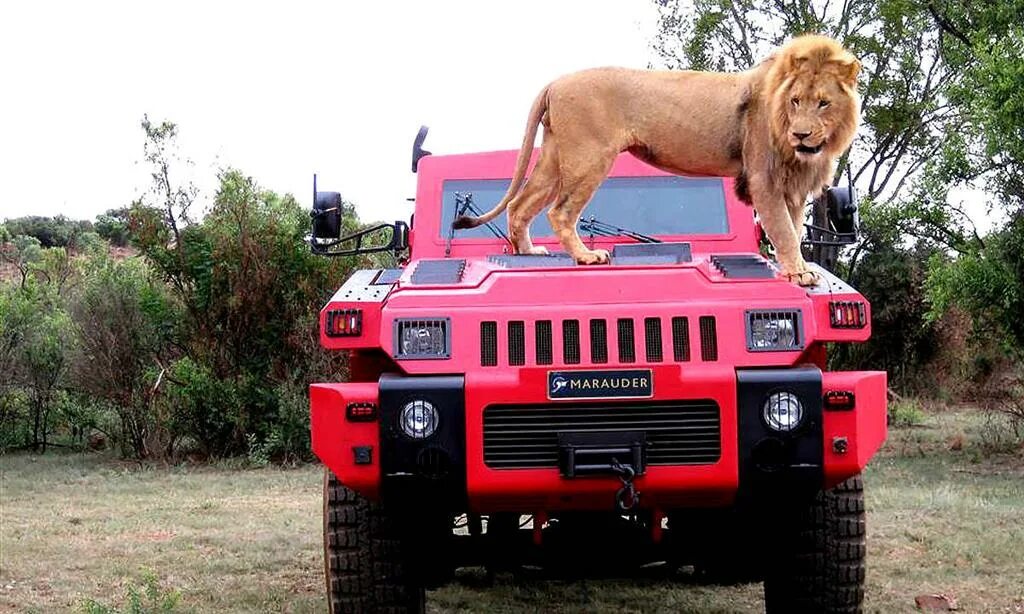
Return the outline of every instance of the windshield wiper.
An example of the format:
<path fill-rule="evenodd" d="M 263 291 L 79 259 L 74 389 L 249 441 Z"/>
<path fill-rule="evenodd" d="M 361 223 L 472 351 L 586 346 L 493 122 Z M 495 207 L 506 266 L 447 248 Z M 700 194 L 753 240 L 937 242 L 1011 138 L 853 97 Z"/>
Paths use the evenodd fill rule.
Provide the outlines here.
<path fill-rule="evenodd" d="M 466 193 L 456 192 L 454 193 L 456 209 L 453 219 L 457 219 L 468 213 L 478 217 L 484 214 L 473 203 L 473 196 L 471 192 Z M 482 225 L 487 228 L 496 238 L 504 239 L 508 243 L 510 243 L 508 236 L 497 226 L 491 222 L 487 222 Z M 445 253 L 446 257 L 450 255 L 451 247 L 451 243 L 454 237 L 455 230 L 454 225 L 450 224 Z"/>
<path fill-rule="evenodd" d="M 580 230 L 587 232 L 592 236 L 614 237 L 619 236 L 623 236 L 631 238 L 641 243 L 662 243 L 660 239 L 634 231 L 612 225 L 592 217 L 580 221 L 578 225 Z"/>

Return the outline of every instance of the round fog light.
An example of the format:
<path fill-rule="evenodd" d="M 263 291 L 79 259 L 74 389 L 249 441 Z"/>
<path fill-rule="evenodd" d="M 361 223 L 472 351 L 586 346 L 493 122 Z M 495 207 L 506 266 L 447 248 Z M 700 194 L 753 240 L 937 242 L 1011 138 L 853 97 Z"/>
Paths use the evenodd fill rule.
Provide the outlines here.
<path fill-rule="evenodd" d="M 775 392 L 768 396 L 763 409 L 763 417 L 767 425 L 772 429 L 779 432 L 789 432 L 794 430 L 801 422 L 803 411 L 802 405 L 798 397 L 790 392 Z"/>
<path fill-rule="evenodd" d="M 404 434 L 412 439 L 424 439 L 431 436 L 436 430 L 439 418 L 437 410 L 430 402 L 423 400 L 414 400 L 402 407 L 399 416 L 399 425 Z"/>

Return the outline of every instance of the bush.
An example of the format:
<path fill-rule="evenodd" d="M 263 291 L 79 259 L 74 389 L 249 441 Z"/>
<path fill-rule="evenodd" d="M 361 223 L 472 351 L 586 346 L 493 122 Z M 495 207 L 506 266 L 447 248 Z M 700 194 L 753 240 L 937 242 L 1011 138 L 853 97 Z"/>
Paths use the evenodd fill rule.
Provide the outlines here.
<path fill-rule="evenodd" d="M 29 216 L 5 220 L 5 225 L 12 236 L 23 235 L 34 237 L 44 248 L 55 247 L 70 247 L 78 235 L 84 232 L 91 232 L 93 228 L 91 222 L 70 220 L 63 216 L 59 215 L 55 217 Z"/>
<path fill-rule="evenodd" d="M 113 260 L 103 255 L 95 258 L 81 292 L 76 296 L 71 308 L 75 320 L 78 343 L 72 370 L 77 389 L 114 408 L 118 416 L 118 437 L 123 454 L 141 458 L 155 454 L 164 454 L 171 445 L 164 432 L 166 425 L 157 423 L 152 406 L 162 371 L 160 358 L 170 350 L 178 316 L 177 308 L 161 283 L 155 278 L 141 259 Z"/>
<path fill-rule="evenodd" d="M 899 399 L 889 404 L 888 409 L 888 425 L 895 427 L 911 427 L 923 424 L 925 416 L 920 404 L 917 400 L 909 399 Z"/>
<path fill-rule="evenodd" d="M 91 599 L 86 600 L 82 603 L 81 610 L 84 614 L 155 614 L 177 611 L 181 596 L 179 591 L 162 589 L 155 574 L 147 571 L 142 575 L 141 584 L 129 586 L 125 599 L 126 603 L 123 609 L 103 604 Z"/>

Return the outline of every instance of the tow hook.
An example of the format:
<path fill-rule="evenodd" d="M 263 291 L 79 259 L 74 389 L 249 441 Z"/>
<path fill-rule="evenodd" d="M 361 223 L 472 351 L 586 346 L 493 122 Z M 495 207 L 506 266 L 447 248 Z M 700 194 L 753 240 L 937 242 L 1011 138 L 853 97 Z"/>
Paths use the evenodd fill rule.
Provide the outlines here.
<path fill-rule="evenodd" d="M 615 494 L 615 509 L 624 513 L 628 513 L 635 509 L 639 504 L 640 498 L 640 494 L 635 487 L 633 481 L 636 476 L 635 470 L 629 465 L 622 465 L 616 458 L 612 458 L 611 467 L 619 478 L 623 485 Z"/>

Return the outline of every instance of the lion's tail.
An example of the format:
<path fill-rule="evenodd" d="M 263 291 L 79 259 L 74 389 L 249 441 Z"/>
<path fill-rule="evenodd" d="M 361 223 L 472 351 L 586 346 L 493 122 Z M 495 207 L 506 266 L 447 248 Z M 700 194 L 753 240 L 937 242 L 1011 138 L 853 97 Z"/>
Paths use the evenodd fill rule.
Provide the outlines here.
<path fill-rule="evenodd" d="M 548 108 L 548 91 L 550 86 L 545 86 L 534 101 L 529 114 L 526 130 L 518 156 L 512 181 L 506 193 L 502 199 L 494 208 L 480 216 L 476 217 L 461 215 L 453 221 L 452 227 L 456 229 L 464 229 L 473 228 L 491 221 L 503 212 L 507 207 L 509 203 L 519 192 L 524 182 L 529 161 L 531 157 L 538 128 L 541 123 L 543 115 Z"/>

